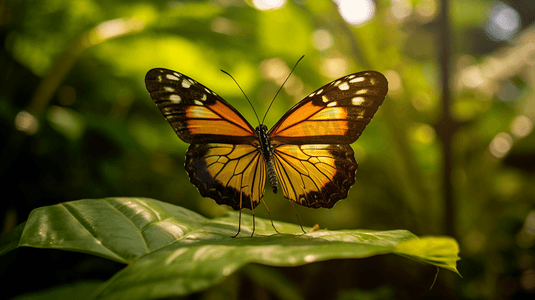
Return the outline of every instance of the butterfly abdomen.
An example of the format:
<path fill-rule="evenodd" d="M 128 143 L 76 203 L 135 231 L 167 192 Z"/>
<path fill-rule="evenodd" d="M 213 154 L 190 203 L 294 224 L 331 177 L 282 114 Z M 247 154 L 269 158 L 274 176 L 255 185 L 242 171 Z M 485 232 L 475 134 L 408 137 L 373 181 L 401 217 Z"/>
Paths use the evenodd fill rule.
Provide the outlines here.
<path fill-rule="evenodd" d="M 278 180 L 274 167 L 271 157 L 270 156 L 269 160 L 266 160 L 266 165 L 268 177 L 274 193 L 277 193 L 278 187 Z"/>
<path fill-rule="evenodd" d="M 268 130 L 266 126 L 262 124 L 257 127 L 256 130 L 260 144 L 260 149 L 263 155 L 265 160 L 268 177 L 274 193 L 277 193 L 278 187 L 278 180 L 272 160 L 273 150 L 268 134 Z"/>

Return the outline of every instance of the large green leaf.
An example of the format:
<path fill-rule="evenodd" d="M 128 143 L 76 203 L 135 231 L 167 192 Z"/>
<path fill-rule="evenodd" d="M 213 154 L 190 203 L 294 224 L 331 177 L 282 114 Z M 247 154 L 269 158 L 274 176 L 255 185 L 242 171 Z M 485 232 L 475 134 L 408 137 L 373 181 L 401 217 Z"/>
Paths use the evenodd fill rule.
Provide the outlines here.
<path fill-rule="evenodd" d="M 94 291 L 102 285 L 102 281 L 82 281 L 58 286 L 52 288 L 37 292 L 32 292 L 22 295 L 16 297 L 11 300 L 60 300 L 67 299 L 86 300 L 90 300 L 94 298 L 93 295 Z"/>
<path fill-rule="evenodd" d="M 149 299 L 188 294 L 209 287 L 248 263 L 256 263 L 274 266 L 296 266 L 329 259 L 360 258 L 381 254 L 394 253 L 451 270 L 457 273 L 456 266 L 458 247 L 454 239 L 442 237 L 431 237 L 420 239 L 406 230 L 379 231 L 365 230 L 342 230 L 338 231 L 316 230 L 303 235 L 298 225 L 279 222 L 274 223 L 281 234 L 276 234 L 269 220 L 257 218 L 255 236 L 250 238 L 252 217 L 246 214 L 242 215 L 242 233 L 236 238 L 231 238 L 237 231 L 238 215 L 234 211 L 212 221 L 186 209 L 152 199 L 126 198 L 108 198 L 97 200 L 81 200 L 35 209 L 22 229 L 2 239 L 0 245 L 0 253 L 4 253 L 14 248 L 14 243 L 20 235 L 18 246 L 50 248 L 85 252 L 129 264 L 125 268 L 105 283 L 97 293 L 100 299 Z"/>

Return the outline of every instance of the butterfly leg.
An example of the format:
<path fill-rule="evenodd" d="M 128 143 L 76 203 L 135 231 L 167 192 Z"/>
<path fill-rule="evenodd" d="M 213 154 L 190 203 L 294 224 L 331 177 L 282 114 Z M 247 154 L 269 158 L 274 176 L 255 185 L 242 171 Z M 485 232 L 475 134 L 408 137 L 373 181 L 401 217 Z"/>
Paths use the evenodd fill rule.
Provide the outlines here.
<path fill-rule="evenodd" d="M 232 237 L 232 238 L 236 238 L 240 232 L 241 226 L 241 218 L 242 202 L 242 197 L 240 193 L 240 201 L 239 218 L 239 223 L 238 232 L 233 236 Z"/>
<path fill-rule="evenodd" d="M 233 236 L 232 237 L 232 238 L 236 238 L 240 232 L 241 226 L 241 209 L 240 207 L 239 214 L 239 223 L 238 232 Z"/>
<path fill-rule="evenodd" d="M 255 218 L 254 207 L 252 202 L 252 198 L 251 200 L 251 207 L 253 218 L 253 229 L 251 235 L 251 237 L 253 237 L 255 229 Z"/>
<path fill-rule="evenodd" d="M 255 218 L 254 209 L 252 210 L 253 212 L 253 230 L 251 234 L 251 237 L 253 237 L 255 229 Z"/>
<path fill-rule="evenodd" d="M 295 215 L 297 219 L 302 231 L 303 231 L 304 234 L 306 234 L 305 230 L 304 230 L 297 214 L 297 212 L 294 204 L 291 200 L 290 203 L 291 203 L 294 210 Z"/>
<path fill-rule="evenodd" d="M 264 201 L 262 197 L 261 200 L 261 201 L 265 207 L 267 211 L 271 221 L 272 226 L 277 233 L 280 234 L 274 225 L 273 221 L 271 217 L 270 211 Z"/>

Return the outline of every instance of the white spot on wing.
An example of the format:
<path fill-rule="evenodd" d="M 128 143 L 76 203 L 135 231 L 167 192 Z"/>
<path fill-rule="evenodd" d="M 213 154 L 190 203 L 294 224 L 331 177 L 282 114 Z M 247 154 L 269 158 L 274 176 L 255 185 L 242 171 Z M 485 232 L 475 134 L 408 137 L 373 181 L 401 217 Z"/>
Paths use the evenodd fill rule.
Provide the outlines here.
<path fill-rule="evenodd" d="M 169 100 L 172 102 L 177 104 L 181 102 L 181 97 L 179 95 L 173 94 L 169 96 Z"/>
<path fill-rule="evenodd" d="M 194 100 L 194 103 L 197 105 L 203 106 L 203 103 L 202 102 L 198 100 Z"/>
<path fill-rule="evenodd" d="M 329 102 L 331 103 L 327 104 L 327 107 L 332 107 L 337 105 L 337 102 L 336 101 L 332 101 L 334 102 Z"/>
<path fill-rule="evenodd" d="M 355 94 L 358 95 L 366 94 L 370 91 L 367 89 L 362 89 L 358 90 Z"/>
<path fill-rule="evenodd" d="M 206 94 L 203 94 L 201 98 L 202 101 L 205 101 L 207 98 Z"/>
<path fill-rule="evenodd" d="M 158 77 L 158 81 L 161 82 L 162 82 L 162 77 L 160 74 Z"/>
<path fill-rule="evenodd" d="M 339 80 L 335 82 L 334 85 L 335 86 L 337 86 L 342 82 Z"/>
<path fill-rule="evenodd" d="M 179 78 L 172 74 L 166 74 L 166 78 L 170 80 L 178 81 L 179 79 Z"/>
<path fill-rule="evenodd" d="M 323 89 L 319 89 L 321 90 L 317 91 L 316 95 L 318 95 L 322 93 L 323 91 Z"/>
<path fill-rule="evenodd" d="M 315 93 L 316 92 L 311 93 L 308 97 L 312 97 L 316 94 Z"/>
<path fill-rule="evenodd" d="M 182 77 L 180 76 L 182 75 L 177 72 L 173 72 L 174 75 L 178 77 Z"/>
<path fill-rule="evenodd" d="M 358 105 L 362 105 L 364 102 L 366 100 L 362 97 L 355 97 L 353 98 L 352 99 L 352 104 L 358 106 Z"/>
<path fill-rule="evenodd" d="M 348 75 L 347 79 L 351 79 L 355 77 L 355 75 L 353 74 L 349 76 Z"/>
<path fill-rule="evenodd" d="M 326 103 L 330 100 L 325 96 L 322 96 L 322 100 L 325 104 Z"/>
<path fill-rule="evenodd" d="M 183 80 L 182 83 L 182 87 L 187 88 L 189 88 L 191 86 L 191 82 L 187 80 Z"/>
<path fill-rule="evenodd" d="M 356 78 L 352 79 L 348 82 L 352 83 L 355 83 L 364 81 L 366 79 L 363 77 L 358 77 Z"/>
<path fill-rule="evenodd" d="M 175 89 L 173 87 L 165 86 L 164 89 L 166 92 L 175 92 Z"/>
<path fill-rule="evenodd" d="M 349 84 L 346 82 L 343 83 L 338 86 L 338 88 L 341 90 L 348 90 L 349 88 Z"/>

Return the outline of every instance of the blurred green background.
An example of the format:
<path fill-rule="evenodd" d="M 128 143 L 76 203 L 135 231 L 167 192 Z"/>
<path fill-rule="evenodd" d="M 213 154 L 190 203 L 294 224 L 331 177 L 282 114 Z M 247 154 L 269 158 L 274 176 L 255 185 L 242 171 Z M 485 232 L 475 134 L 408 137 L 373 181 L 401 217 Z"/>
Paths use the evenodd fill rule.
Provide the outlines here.
<path fill-rule="evenodd" d="M 296 207 L 302 225 L 333 229 L 407 229 L 418 235 L 451 235 L 459 241 L 461 250 L 458 267 L 463 279 L 443 269 L 430 292 L 437 268 L 390 256 L 350 261 L 331 261 L 294 268 L 247 267 L 218 285 L 189 299 L 412 299 L 423 298 L 462 299 L 533 299 L 535 292 L 535 135 L 532 130 L 535 117 L 535 2 L 530 0 L 493 1 L 431 0 L 244 1 L 240 0 L 182 1 L 10 0 L 0 2 L 0 131 L 2 135 L 0 165 L 3 199 L 0 204 L 3 234 L 25 220 L 33 208 L 71 200 L 115 196 L 149 197 L 180 205 L 212 218 L 230 209 L 200 196 L 183 167 L 188 145 L 179 140 L 145 90 L 144 77 L 149 68 L 162 67 L 182 72 L 216 91 L 256 126 L 254 113 L 236 85 L 220 68 L 234 75 L 261 116 L 298 57 L 306 55 L 274 103 L 265 121 L 269 128 L 294 104 L 322 85 L 347 74 L 368 69 L 380 71 L 389 79 L 389 92 L 382 107 L 353 147 L 358 162 L 357 181 L 346 198 L 330 210 Z M 2 294 L 8 297 L 87 280 L 107 280 L 123 266 L 83 254 L 19 248 L 0 259 Z M 289 201 L 267 189 L 265 199 L 274 219 L 296 223 Z M 260 205 L 256 215 L 267 217 L 267 212 Z"/>

